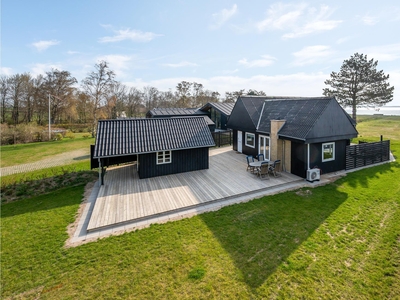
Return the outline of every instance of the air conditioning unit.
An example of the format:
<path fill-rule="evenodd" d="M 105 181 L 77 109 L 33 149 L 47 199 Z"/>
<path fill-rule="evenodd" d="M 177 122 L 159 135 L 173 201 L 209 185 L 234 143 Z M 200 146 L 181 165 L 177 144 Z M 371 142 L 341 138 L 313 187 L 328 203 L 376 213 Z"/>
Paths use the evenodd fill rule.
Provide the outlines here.
<path fill-rule="evenodd" d="M 311 169 L 307 170 L 307 181 L 312 182 L 318 180 L 319 182 L 320 178 L 320 169 L 314 168 L 316 169 Z"/>

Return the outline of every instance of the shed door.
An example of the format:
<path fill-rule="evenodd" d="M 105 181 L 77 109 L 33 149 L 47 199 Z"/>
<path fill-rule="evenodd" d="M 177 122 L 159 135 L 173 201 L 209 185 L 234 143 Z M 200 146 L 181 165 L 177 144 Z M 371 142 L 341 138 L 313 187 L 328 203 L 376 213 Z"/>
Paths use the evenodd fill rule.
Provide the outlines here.
<path fill-rule="evenodd" d="M 237 148 L 237 151 L 241 153 L 242 153 L 242 131 L 240 131 L 238 130 Z"/>

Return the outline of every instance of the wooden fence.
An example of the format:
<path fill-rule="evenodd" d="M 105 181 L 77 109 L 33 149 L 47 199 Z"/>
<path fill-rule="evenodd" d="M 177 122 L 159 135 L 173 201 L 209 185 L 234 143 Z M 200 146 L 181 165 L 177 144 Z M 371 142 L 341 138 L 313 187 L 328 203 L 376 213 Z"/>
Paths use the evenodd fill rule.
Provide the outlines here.
<path fill-rule="evenodd" d="M 233 139 L 232 131 L 230 130 L 226 130 L 228 131 L 224 131 L 212 132 L 212 136 L 213 136 L 216 147 L 219 147 L 227 145 L 232 145 Z"/>
<path fill-rule="evenodd" d="M 377 142 L 369 143 L 363 143 L 356 145 L 350 145 L 346 147 L 346 170 L 349 170 L 374 164 L 390 160 L 390 140 Z"/>

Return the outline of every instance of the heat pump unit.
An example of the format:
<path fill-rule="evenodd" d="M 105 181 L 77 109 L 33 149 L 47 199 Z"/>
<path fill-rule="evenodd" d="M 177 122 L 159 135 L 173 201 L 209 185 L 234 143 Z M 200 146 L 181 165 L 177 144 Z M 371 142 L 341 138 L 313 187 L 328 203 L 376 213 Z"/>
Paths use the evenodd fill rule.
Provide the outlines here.
<path fill-rule="evenodd" d="M 320 178 L 320 169 L 311 169 L 307 170 L 307 181 L 312 182 L 318 180 L 319 182 Z"/>

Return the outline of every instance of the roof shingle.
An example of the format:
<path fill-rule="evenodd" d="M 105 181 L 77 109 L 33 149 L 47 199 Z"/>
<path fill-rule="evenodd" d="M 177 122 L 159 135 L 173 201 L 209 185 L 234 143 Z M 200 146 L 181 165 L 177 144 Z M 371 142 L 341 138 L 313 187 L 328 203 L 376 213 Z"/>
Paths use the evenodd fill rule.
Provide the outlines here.
<path fill-rule="evenodd" d="M 97 135 L 94 153 L 94 158 L 98 158 L 156 152 L 160 151 L 188 149 L 192 148 L 211 147 L 215 145 L 214 141 L 207 124 L 203 117 L 179 117 L 175 118 L 159 118 L 137 119 L 101 120 L 98 123 Z"/>

